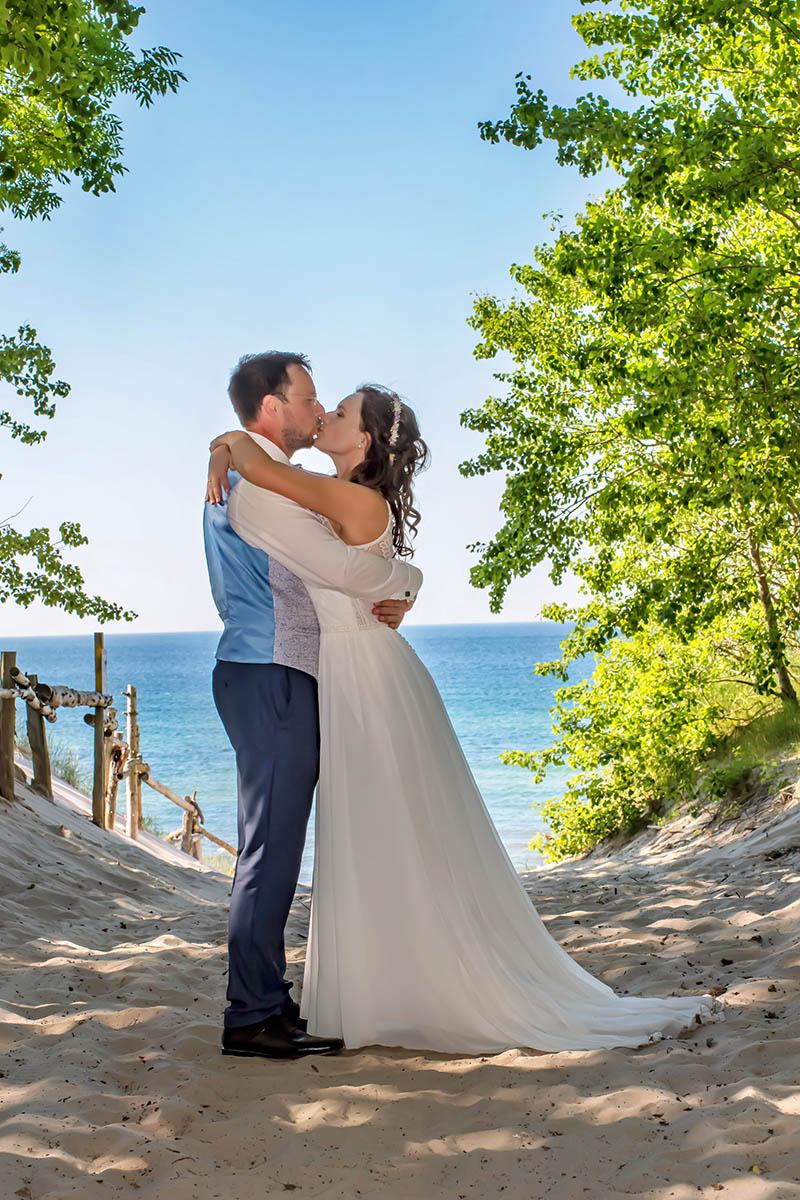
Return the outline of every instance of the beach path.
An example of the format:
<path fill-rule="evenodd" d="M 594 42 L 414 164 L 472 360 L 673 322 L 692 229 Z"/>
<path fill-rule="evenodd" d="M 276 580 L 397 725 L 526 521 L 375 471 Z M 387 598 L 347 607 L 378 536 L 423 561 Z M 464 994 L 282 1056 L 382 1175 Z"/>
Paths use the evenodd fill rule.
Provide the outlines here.
<path fill-rule="evenodd" d="M 530 874 L 525 883 L 553 934 L 587 967 L 617 989 L 647 995 L 726 988 L 727 1020 L 636 1051 L 541 1054 L 516 1049 L 495 1057 L 463 1058 L 378 1049 L 282 1064 L 221 1057 L 218 1046 L 225 987 L 227 878 L 204 870 L 148 835 L 140 846 L 90 825 L 84 799 L 60 782 L 54 803 L 20 785 L 16 803 L 0 802 L 2 965 L 0 1043 L 2 1047 L 0 1162 L 3 1200 L 62 1200 L 71 1197 L 246 1200 L 295 1192 L 303 1199 L 358 1197 L 593 1200 L 629 1196 L 779 1200 L 800 1196 L 800 802 L 788 791 L 766 812 L 717 832 L 697 820 L 651 832 L 622 850 Z M 301 980 L 310 896 L 299 892 L 288 929 L 292 975 Z"/>

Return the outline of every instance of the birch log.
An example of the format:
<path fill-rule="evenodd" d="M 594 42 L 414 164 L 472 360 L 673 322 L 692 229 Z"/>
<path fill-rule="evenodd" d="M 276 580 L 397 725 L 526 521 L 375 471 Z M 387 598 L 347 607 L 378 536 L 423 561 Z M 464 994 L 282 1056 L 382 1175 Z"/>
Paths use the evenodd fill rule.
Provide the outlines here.
<path fill-rule="evenodd" d="M 106 708 L 112 705 L 113 697 L 102 692 L 95 692 L 83 691 L 60 685 L 50 685 L 37 683 L 34 690 L 39 700 L 54 709 L 61 707 L 101 707 Z"/>

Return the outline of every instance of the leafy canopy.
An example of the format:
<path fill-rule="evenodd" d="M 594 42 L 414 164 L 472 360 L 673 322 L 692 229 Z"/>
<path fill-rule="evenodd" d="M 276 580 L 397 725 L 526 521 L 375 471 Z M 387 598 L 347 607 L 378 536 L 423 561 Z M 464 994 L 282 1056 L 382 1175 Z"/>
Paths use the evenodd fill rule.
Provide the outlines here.
<path fill-rule="evenodd" d="M 148 107 L 156 97 L 175 92 L 184 76 L 176 67 L 178 55 L 163 47 L 135 52 L 128 41 L 145 10 L 121 0 L 0 0 L 0 209 L 20 219 L 49 218 L 61 203 L 64 188 L 73 179 L 94 196 L 113 190 L 125 169 L 122 163 L 122 125 L 110 107 L 118 96 L 129 94 Z M 36 600 L 103 621 L 133 617 L 118 605 L 86 594 L 80 570 L 64 560 L 59 546 L 80 547 L 87 540 L 75 522 L 61 523 L 57 542 L 45 528 L 22 533 L 12 527 L 8 518 L 0 524 L 0 602 L 11 599 L 25 607 Z M 38 342 L 35 329 L 25 322 L 12 334 L 0 334 L 0 382 L 29 405 L 22 413 L 0 403 L 0 425 L 25 444 L 35 445 L 47 435 L 40 419 L 52 419 L 58 400 L 69 395 L 69 385 L 56 378 L 51 352 Z M 18 253 L 0 244 L 0 274 L 14 273 L 21 267 Z"/>
<path fill-rule="evenodd" d="M 481 551 L 471 577 L 499 609 L 510 581 L 546 558 L 557 583 L 569 567 L 579 578 L 586 601 L 575 609 L 553 604 L 543 615 L 576 622 L 559 662 L 542 666 L 566 679 L 570 661 L 589 651 L 600 656 L 590 705 L 583 690 L 565 699 L 586 717 L 575 724 L 559 701 L 555 758 L 581 767 L 570 802 L 627 813 L 644 811 L 611 748 L 618 701 L 610 665 L 627 654 L 626 687 L 642 696 L 638 681 L 649 678 L 639 649 L 642 636 L 684 647 L 685 691 L 673 697 L 672 712 L 686 709 L 696 662 L 712 677 L 734 673 L 753 691 L 797 704 L 789 657 L 800 627 L 800 356 L 800 150 L 797 121 L 800 72 L 798 5 L 715 0 L 622 0 L 613 14 L 592 3 L 573 22 L 590 47 L 606 47 L 574 68 L 582 80 L 616 79 L 632 101 L 623 108 L 591 92 L 568 108 L 551 106 L 527 76 L 517 76 L 517 100 L 507 120 L 482 125 L 482 136 L 530 148 L 554 140 L 560 161 L 588 176 L 611 166 L 619 182 L 534 254 L 534 264 L 511 268 L 519 294 L 509 302 L 482 296 L 471 320 L 479 335 L 478 356 L 507 355 L 512 365 L 497 376 L 506 391 L 461 418 L 487 438 L 485 451 L 461 468 L 466 475 L 504 470 L 503 527 Z M 666 710 L 644 704 L 627 712 L 641 741 L 662 711 L 665 790 L 673 735 Z M 708 732 L 719 715 L 711 702 L 703 707 Z M 650 812 L 659 801 L 657 786 L 646 801 Z M 696 761 L 708 739 L 694 740 Z"/>

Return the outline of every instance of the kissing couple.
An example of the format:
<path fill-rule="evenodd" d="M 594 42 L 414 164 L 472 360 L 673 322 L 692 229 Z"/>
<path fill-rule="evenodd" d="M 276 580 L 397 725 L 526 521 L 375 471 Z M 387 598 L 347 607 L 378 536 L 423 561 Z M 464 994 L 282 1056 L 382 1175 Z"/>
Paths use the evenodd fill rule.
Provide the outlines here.
<path fill-rule="evenodd" d="M 230 902 L 228 990 L 221 1049 L 227 1054 L 285 1059 L 377 1044 L 466 1055 L 496 1053 L 515 1047 L 549 1051 L 635 1047 L 721 1015 L 713 997 L 621 997 L 576 963 L 550 936 L 523 888 L 485 807 L 436 686 L 418 656 L 396 629 L 421 590 L 422 574 L 409 560 L 420 516 L 414 505 L 413 479 L 429 458 L 414 413 L 392 390 L 363 385 L 326 413 L 318 401 L 309 361 L 301 354 L 271 352 L 242 357 L 230 380 L 229 395 L 242 429 L 213 441 L 203 528 L 212 593 L 224 626 L 213 674 L 214 701 L 236 756 L 238 780 L 238 855 Z M 314 875 L 310 927 L 300 1005 L 291 998 L 283 934 L 296 887 L 314 789 L 317 793 Z M 289 465 L 294 452 L 313 445 L 332 459 L 336 475 L 319 474 Z"/>

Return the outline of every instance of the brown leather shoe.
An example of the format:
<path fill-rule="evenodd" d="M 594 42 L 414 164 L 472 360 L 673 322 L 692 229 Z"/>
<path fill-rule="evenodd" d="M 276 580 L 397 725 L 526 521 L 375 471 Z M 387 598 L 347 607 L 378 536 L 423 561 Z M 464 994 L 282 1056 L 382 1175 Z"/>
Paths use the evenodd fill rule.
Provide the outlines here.
<path fill-rule="evenodd" d="M 242 1028 L 224 1028 L 221 1049 L 223 1054 L 274 1059 L 289 1059 L 302 1057 L 312 1054 L 334 1054 L 343 1050 L 344 1044 L 340 1038 L 315 1037 L 301 1030 L 287 1020 L 284 1013 L 274 1015 L 255 1025 Z"/>

